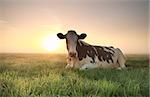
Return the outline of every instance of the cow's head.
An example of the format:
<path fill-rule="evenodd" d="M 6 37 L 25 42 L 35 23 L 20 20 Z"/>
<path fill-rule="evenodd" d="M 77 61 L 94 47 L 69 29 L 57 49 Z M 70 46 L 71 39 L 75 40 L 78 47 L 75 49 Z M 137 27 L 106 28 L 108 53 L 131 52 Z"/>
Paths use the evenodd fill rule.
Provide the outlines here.
<path fill-rule="evenodd" d="M 69 56 L 70 57 L 76 57 L 77 55 L 76 46 L 77 48 L 77 43 L 79 39 L 84 39 L 87 35 L 83 33 L 80 35 L 78 35 L 74 30 L 70 30 L 66 33 L 68 34 L 63 35 L 62 33 L 58 33 L 57 36 L 61 39 L 66 39 L 66 44 Z"/>

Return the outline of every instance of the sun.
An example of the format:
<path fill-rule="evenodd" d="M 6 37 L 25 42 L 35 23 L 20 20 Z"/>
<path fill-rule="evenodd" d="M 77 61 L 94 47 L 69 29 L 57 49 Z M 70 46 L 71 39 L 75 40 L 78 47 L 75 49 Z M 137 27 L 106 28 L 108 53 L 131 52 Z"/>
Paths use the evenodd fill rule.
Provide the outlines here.
<path fill-rule="evenodd" d="M 56 35 L 50 35 L 48 36 L 43 39 L 43 43 L 42 44 L 44 49 L 46 49 L 48 51 L 53 51 L 57 50 L 60 46 L 59 40 Z"/>

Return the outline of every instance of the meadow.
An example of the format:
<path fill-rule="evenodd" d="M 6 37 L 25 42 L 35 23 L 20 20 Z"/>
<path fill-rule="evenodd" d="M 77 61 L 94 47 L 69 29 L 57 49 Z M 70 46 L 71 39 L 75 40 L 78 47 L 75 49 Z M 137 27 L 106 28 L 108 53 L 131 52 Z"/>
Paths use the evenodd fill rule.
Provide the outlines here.
<path fill-rule="evenodd" d="M 96 69 L 81 71 L 77 69 L 65 69 L 66 61 L 66 55 L 56 54 L 4 54 L 0 54 L 0 97 L 149 97 L 149 60 L 148 55 L 127 55 L 127 61 L 126 63 L 128 67 L 124 70 L 106 69 Z"/>

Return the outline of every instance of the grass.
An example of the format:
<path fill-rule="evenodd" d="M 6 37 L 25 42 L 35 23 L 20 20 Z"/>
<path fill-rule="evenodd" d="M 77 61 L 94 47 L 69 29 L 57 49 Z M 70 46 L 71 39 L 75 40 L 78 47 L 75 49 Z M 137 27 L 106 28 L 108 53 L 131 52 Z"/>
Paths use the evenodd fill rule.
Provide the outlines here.
<path fill-rule="evenodd" d="M 84 97 L 82 96 L 89 97 L 111 97 L 109 96 L 118 97 L 143 97 L 149 97 L 149 74 L 148 76 L 149 68 L 149 61 L 148 56 L 144 55 L 127 55 L 127 61 L 128 69 L 120 71 L 121 70 L 107 69 L 95 69 L 83 71 L 67 69 L 64 68 L 66 64 L 66 56 L 64 55 L 41 54 L 0 54 L 0 97 L 56 97 L 62 97 L 60 96 L 68 97 L 72 96 L 73 97 Z"/>

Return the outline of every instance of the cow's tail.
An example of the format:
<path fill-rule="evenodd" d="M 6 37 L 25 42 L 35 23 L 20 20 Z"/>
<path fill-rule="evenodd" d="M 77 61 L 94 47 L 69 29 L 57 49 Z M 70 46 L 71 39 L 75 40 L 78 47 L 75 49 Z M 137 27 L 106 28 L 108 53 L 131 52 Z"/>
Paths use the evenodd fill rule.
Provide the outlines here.
<path fill-rule="evenodd" d="M 121 69 L 126 68 L 126 67 L 125 63 L 126 59 L 124 55 L 120 49 L 118 48 L 117 47 L 118 55 L 118 60 L 117 61 L 119 65 L 121 68 Z"/>

